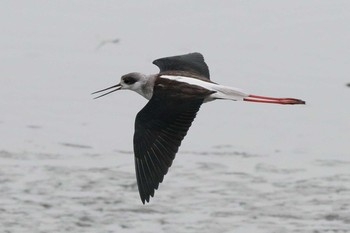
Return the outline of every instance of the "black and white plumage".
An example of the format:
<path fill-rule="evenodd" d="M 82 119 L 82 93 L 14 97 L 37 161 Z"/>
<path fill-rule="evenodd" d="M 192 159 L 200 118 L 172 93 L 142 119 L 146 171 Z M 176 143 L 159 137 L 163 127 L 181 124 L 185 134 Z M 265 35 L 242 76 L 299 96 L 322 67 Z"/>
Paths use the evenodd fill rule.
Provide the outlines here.
<path fill-rule="evenodd" d="M 143 203 L 148 202 L 163 179 L 172 163 L 179 148 L 200 107 L 203 103 L 217 99 L 240 100 L 256 102 L 283 104 L 306 104 L 302 100 L 290 98 L 278 98 L 250 95 L 238 89 L 217 84 L 211 81 L 208 67 L 200 53 L 190 53 L 190 54 L 161 58 L 152 62 L 160 68 L 159 74 L 150 75 L 146 75 L 139 73 L 130 73 L 122 76 L 119 84 L 93 93 L 94 94 L 109 90 L 112 90 L 95 98 L 98 98 L 115 91 L 122 89 L 127 89 L 135 91 L 149 100 L 143 109 L 137 114 L 135 122 L 134 145 L 136 175 L 138 187 L 141 199 Z"/>

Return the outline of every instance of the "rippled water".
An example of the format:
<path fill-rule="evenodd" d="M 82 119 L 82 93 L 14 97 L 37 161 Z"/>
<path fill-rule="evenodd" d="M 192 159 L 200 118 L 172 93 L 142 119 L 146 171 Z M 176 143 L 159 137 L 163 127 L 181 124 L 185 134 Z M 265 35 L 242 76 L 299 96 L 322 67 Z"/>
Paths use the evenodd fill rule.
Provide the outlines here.
<path fill-rule="evenodd" d="M 36 154 L 28 153 L 16 154 L 4 151 L 0 153 L 2 164 L 0 175 L 0 199 L 1 205 L 0 218 L 3 232 L 199 232 L 350 232 L 350 182 L 349 161 L 329 160 L 304 161 L 297 164 L 278 162 L 279 155 L 252 155 L 225 148 L 206 152 L 188 152 L 180 154 L 150 204 L 144 205 L 139 200 L 131 152 L 106 155 L 84 153 L 79 156 L 68 156 L 57 154 Z"/>

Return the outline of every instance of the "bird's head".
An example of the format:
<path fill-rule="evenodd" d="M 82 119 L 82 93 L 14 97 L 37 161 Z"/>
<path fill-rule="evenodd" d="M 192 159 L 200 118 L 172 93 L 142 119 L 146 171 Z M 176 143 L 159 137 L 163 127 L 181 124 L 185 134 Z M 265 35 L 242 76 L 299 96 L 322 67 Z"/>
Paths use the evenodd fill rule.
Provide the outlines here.
<path fill-rule="evenodd" d="M 102 93 L 100 92 L 109 91 L 94 98 L 96 99 L 116 91 L 118 90 L 127 89 L 135 91 L 139 93 L 142 89 L 142 87 L 146 84 L 147 80 L 146 75 L 140 73 L 134 72 L 122 76 L 119 83 L 110 87 L 91 93 L 93 94 Z"/>

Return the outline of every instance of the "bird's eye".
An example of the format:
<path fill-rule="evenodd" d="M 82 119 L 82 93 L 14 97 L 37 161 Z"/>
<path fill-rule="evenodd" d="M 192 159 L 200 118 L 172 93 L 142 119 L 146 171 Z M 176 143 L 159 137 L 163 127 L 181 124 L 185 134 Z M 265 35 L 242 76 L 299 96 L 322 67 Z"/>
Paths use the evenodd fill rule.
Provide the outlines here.
<path fill-rule="evenodd" d="M 124 83 L 129 85 L 134 83 L 137 81 L 132 77 L 125 77 L 123 81 L 124 81 Z"/>

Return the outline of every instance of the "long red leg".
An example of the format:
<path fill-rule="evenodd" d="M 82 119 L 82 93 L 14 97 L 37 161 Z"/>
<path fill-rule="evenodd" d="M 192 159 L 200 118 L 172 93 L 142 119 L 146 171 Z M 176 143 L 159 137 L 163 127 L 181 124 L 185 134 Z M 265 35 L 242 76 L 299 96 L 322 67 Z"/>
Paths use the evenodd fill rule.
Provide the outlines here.
<path fill-rule="evenodd" d="M 255 102 L 265 103 L 282 104 L 305 104 L 305 101 L 299 99 L 291 98 L 279 98 L 263 96 L 253 95 L 249 95 L 249 96 L 244 98 L 244 101 Z"/>

